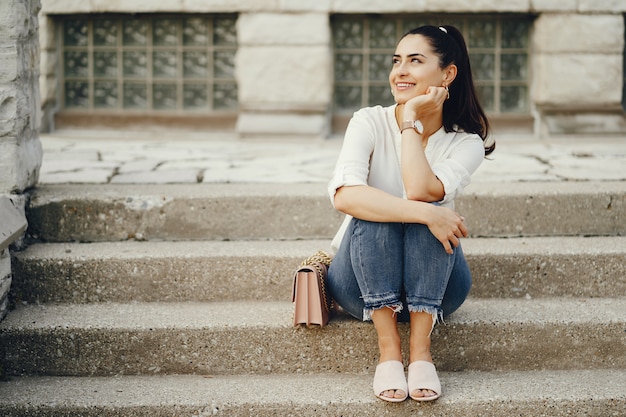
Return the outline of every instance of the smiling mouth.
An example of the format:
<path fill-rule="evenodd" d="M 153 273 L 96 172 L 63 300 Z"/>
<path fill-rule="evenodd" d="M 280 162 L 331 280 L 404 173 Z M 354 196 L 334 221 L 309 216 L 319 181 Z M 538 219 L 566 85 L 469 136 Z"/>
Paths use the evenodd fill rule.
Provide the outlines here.
<path fill-rule="evenodd" d="M 399 89 L 405 89 L 414 87 L 416 85 L 413 83 L 397 83 L 396 86 Z"/>

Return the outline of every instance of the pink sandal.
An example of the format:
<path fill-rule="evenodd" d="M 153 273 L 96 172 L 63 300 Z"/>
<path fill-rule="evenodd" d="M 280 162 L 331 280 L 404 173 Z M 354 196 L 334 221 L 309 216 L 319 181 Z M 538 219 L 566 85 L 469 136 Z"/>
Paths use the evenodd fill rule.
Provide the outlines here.
<path fill-rule="evenodd" d="M 413 400 L 420 401 L 431 401 L 440 397 L 442 391 L 440 381 L 438 377 L 436 369 L 433 363 L 426 361 L 415 361 L 409 365 L 408 372 L 408 384 L 409 394 Z M 416 397 L 411 394 L 416 390 L 430 390 L 436 393 L 435 395 L 426 397 Z"/>
<path fill-rule="evenodd" d="M 382 400 L 392 402 L 403 402 L 408 396 L 408 389 L 404 369 L 402 362 L 395 360 L 389 360 L 381 363 L 377 365 L 373 383 L 374 394 Z M 399 390 L 404 392 L 405 394 L 403 398 L 386 397 L 382 395 L 384 391 Z"/>

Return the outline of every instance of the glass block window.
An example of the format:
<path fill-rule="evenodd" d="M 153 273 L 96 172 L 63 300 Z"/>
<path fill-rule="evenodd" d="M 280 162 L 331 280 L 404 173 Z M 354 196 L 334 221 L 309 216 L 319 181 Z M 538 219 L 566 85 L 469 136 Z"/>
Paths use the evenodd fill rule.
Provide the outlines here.
<path fill-rule="evenodd" d="M 474 79 L 482 105 L 489 114 L 521 114 L 526 115 L 530 114 L 529 91 L 529 57 L 531 18 L 527 16 L 461 16 L 449 15 L 430 16 L 424 15 L 404 16 L 382 15 L 370 16 L 334 15 L 332 19 L 334 54 L 334 78 L 335 82 L 333 106 L 335 114 L 348 114 L 364 106 L 394 104 L 388 81 L 388 75 L 391 68 L 391 59 L 397 40 L 410 29 L 426 24 L 438 25 L 452 24 L 461 30 L 468 46 Z"/>
<path fill-rule="evenodd" d="M 238 106 L 237 89 L 234 74 L 234 61 L 237 48 L 236 15 L 193 15 L 185 16 L 153 15 L 137 17 L 114 15 L 98 15 L 94 16 L 74 16 L 62 20 L 60 27 L 60 36 L 62 64 L 62 100 L 64 109 L 74 109 L 120 111 L 188 111 L 197 112 L 236 111 Z"/>

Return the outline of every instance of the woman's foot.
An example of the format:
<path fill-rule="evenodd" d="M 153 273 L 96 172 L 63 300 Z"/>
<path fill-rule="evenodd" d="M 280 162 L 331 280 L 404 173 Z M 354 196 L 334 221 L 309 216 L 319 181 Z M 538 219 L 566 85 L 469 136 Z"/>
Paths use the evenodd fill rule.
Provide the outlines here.
<path fill-rule="evenodd" d="M 378 336 L 378 342 L 380 354 L 379 363 L 377 367 L 374 383 L 375 395 L 383 400 L 395 402 L 402 401 L 407 398 L 408 392 L 402 359 L 401 342 L 397 327 L 397 321 L 395 313 L 390 308 L 383 308 L 373 312 L 372 317 Z M 381 370 L 380 374 L 386 376 L 382 379 L 379 375 L 379 369 L 389 369 L 383 373 Z"/>
<path fill-rule="evenodd" d="M 408 389 L 404 369 L 402 362 L 394 360 L 381 362 L 376 368 L 373 384 L 374 394 L 379 398 L 385 401 L 396 402 L 404 401 L 407 397 Z"/>
<path fill-rule="evenodd" d="M 431 401 L 437 399 L 442 394 L 441 386 L 436 369 L 432 362 L 424 361 L 416 361 L 409 364 L 408 377 L 408 386 L 411 398 L 417 401 Z"/>
<path fill-rule="evenodd" d="M 416 366 L 412 366 L 415 364 L 430 364 L 434 370 L 433 360 L 430 351 L 431 341 L 430 337 L 433 325 L 434 318 L 431 314 L 421 312 L 419 313 L 411 313 L 411 332 L 410 341 L 409 374 L 409 396 L 413 399 L 420 401 L 434 400 L 440 396 L 441 390 L 437 374 L 435 370 L 433 378 L 428 365 Z M 426 382 L 437 380 L 430 385 L 422 383 L 423 377 L 417 373 L 423 373 L 426 372 Z M 416 371 L 419 367 L 420 371 Z"/>

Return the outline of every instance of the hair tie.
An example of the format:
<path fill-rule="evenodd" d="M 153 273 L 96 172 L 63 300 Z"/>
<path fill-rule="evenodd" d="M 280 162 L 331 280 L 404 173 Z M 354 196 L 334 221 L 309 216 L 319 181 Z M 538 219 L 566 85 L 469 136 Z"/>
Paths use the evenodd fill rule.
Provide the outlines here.
<path fill-rule="evenodd" d="M 448 32 L 446 28 L 442 26 L 439 26 L 439 29 L 445 33 L 447 34 Z"/>

